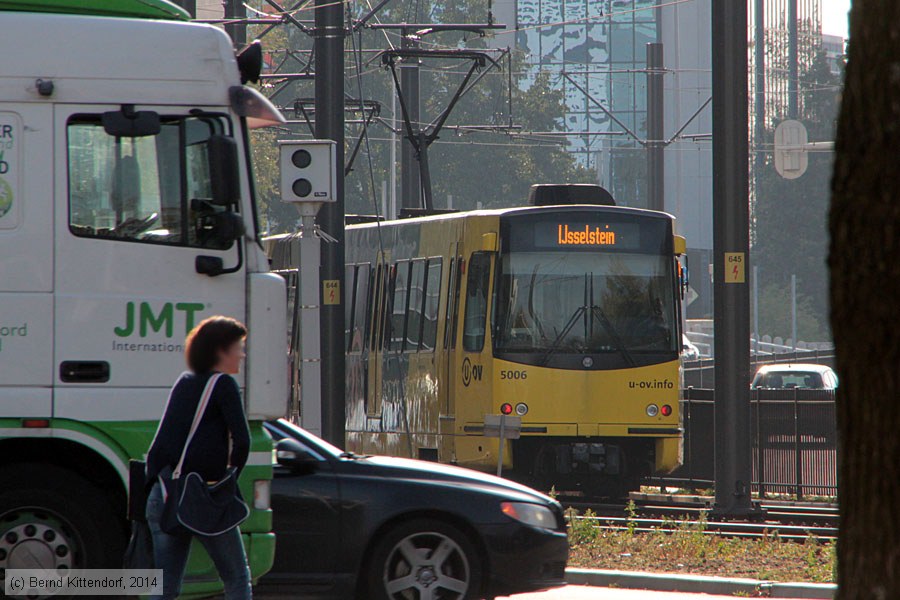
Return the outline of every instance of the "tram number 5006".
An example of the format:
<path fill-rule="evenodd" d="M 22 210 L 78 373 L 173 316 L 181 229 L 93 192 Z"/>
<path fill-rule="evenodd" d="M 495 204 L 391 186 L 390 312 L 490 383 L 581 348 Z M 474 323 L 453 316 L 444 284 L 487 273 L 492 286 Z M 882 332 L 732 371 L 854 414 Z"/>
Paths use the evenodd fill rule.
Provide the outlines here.
<path fill-rule="evenodd" d="M 521 370 L 500 370 L 500 380 L 523 380 L 527 379 L 527 371 Z"/>

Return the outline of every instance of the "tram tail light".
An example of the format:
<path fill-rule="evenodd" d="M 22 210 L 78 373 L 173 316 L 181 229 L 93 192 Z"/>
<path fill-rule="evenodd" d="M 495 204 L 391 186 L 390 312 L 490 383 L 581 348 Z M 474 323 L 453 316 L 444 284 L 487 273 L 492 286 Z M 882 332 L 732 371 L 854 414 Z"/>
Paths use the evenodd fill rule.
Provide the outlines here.
<path fill-rule="evenodd" d="M 513 406 L 509 403 L 505 403 L 501 405 L 500 410 L 503 415 L 511 415 L 513 411 Z"/>
<path fill-rule="evenodd" d="M 672 407 L 669 405 L 663 405 L 661 408 L 661 412 L 662 416 L 666 416 L 667 417 L 671 415 L 673 411 L 672 412 Z"/>

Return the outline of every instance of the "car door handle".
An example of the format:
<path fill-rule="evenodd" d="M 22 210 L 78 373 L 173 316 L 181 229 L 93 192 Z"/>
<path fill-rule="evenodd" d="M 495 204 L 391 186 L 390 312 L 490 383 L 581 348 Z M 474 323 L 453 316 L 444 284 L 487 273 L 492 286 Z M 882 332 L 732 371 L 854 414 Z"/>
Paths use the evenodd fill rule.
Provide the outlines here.
<path fill-rule="evenodd" d="M 63 382 L 90 383 L 101 383 L 108 382 L 110 377 L 110 366 L 108 362 L 104 361 L 63 361 L 60 365 L 60 378 Z"/>

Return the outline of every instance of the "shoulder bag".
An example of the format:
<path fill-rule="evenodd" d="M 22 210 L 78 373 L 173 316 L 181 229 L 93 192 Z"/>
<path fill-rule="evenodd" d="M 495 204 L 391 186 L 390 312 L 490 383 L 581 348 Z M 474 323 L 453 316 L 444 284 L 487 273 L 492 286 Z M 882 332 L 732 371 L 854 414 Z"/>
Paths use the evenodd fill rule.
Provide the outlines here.
<path fill-rule="evenodd" d="M 168 465 L 160 472 L 159 479 L 162 489 L 164 505 L 160 526 L 163 531 L 170 534 L 181 534 L 190 533 L 207 536 L 218 535 L 229 531 L 244 521 L 249 516 L 249 508 L 242 498 L 237 481 L 237 467 L 229 467 L 221 480 L 208 484 L 199 473 L 193 472 L 182 475 L 182 468 L 189 446 L 209 403 L 210 397 L 221 374 L 215 373 L 210 378 L 205 387 L 196 411 L 178 463 L 173 471 Z"/>

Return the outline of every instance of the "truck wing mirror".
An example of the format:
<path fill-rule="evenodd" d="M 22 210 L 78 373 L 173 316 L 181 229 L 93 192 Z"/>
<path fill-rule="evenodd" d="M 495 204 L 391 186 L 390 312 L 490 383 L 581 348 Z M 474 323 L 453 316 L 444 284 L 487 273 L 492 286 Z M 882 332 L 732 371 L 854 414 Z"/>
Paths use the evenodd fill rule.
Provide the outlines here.
<path fill-rule="evenodd" d="M 209 137 L 208 144 L 208 155 L 210 179 L 212 196 L 212 203 L 221 206 L 231 206 L 237 204 L 240 197 L 240 183 L 238 161 L 237 144 L 232 137 L 217 134 Z"/>

